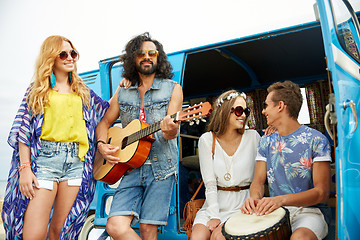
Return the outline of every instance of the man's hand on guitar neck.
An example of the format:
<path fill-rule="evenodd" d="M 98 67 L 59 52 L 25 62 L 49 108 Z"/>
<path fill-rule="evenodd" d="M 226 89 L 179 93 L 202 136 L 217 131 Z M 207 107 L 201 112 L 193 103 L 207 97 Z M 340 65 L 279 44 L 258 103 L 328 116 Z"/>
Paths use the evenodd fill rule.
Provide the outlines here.
<path fill-rule="evenodd" d="M 118 163 L 121 160 L 117 157 L 113 156 L 119 149 L 119 147 L 108 144 L 102 143 L 104 142 L 99 142 L 97 146 L 97 148 L 100 153 L 103 157 L 108 163 L 113 165 Z"/>
<path fill-rule="evenodd" d="M 168 114 L 160 123 L 160 127 L 163 133 L 163 137 L 167 140 L 169 140 L 177 137 L 178 136 L 179 124 L 181 122 L 174 122 L 174 118 L 173 120 Z"/>

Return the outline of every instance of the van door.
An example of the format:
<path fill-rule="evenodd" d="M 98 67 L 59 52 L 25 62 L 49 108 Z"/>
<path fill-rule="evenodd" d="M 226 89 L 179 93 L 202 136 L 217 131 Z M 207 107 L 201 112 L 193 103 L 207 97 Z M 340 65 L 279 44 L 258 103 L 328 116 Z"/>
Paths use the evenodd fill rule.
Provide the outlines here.
<path fill-rule="evenodd" d="M 329 75 L 331 80 L 335 98 L 333 105 L 336 112 L 337 126 L 336 152 L 337 206 L 337 235 L 339 239 L 358 239 L 360 231 L 360 221 L 359 206 L 358 202 L 360 198 L 360 132 L 357 113 L 360 113 L 360 62 L 359 51 L 360 47 L 359 34 L 360 31 L 357 17 L 354 12 L 353 7 L 359 8 L 360 4 L 358 0 L 317 0 L 320 17 L 326 57 L 327 58 Z"/>

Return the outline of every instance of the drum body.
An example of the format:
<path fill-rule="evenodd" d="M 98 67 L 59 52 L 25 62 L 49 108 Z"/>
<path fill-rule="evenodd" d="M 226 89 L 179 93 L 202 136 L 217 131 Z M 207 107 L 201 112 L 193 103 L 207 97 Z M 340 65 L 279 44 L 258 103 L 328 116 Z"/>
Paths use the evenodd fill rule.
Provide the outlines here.
<path fill-rule="evenodd" d="M 290 239 L 291 233 L 291 229 L 289 217 L 289 211 L 286 209 L 281 207 L 269 214 L 268 215 L 258 216 L 254 214 L 250 215 L 244 214 L 239 212 L 231 216 L 224 224 L 222 228 L 222 233 L 227 240 L 283 240 Z"/>

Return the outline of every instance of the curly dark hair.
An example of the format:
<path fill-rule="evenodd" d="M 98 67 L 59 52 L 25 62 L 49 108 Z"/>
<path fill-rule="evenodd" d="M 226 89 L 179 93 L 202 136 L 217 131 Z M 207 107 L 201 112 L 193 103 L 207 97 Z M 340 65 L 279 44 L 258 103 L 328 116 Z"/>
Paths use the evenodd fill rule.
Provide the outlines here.
<path fill-rule="evenodd" d="M 143 42 L 149 41 L 154 43 L 158 52 L 157 62 L 157 66 L 155 74 L 155 78 L 166 79 L 171 79 L 174 75 L 172 72 L 172 67 L 170 63 L 167 59 L 167 56 L 163 49 L 163 47 L 161 43 L 151 38 L 148 32 L 142 34 L 135 37 L 128 42 L 125 48 L 125 53 L 120 58 L 120 60 L 123 64 L 123 70 L 122 77 L 123 77 L 131 81 L 132 85 L 135 85 L 136 83 L 141 84 L 140 79 L 138 72 L 136 68 L 136 60 L 137 54 L 136 56 L 137 51 L 141 48 Z"/>

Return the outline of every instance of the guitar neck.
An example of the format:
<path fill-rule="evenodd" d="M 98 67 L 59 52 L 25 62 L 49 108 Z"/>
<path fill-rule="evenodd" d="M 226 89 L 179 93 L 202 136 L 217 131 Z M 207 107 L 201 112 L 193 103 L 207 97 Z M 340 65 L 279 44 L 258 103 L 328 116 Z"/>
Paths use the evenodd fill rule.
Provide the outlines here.
<path fill-rule="evenodd" d="M 130 145 L 130 144 L 135 142 L 158 131 L 161 129 L 160 125 L 161 121 L 158 121 L 128 136 L 127 143 L 126 145 Z M 173 121 L 177 121 L 176 118 L 178 113 L 176 113 L 170 116 L 170 117 L 176 120 Z"/>

